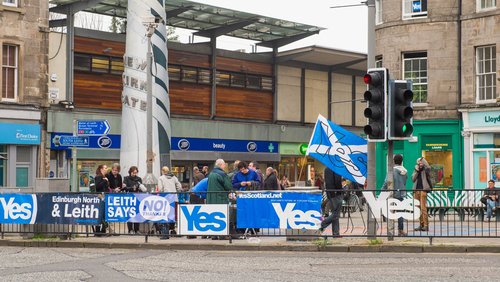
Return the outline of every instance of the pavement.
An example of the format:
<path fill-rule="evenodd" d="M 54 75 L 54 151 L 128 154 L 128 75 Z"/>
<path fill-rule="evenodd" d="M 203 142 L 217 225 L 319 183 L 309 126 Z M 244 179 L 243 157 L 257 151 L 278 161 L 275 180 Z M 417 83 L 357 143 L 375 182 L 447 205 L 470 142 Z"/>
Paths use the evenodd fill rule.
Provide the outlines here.
<path fill-rule="evenodd" d="M 77 236 L 65 241 L 59 238 L 31 239 L 24 239 L 19 236 L 5 234 L 3 239 L 0 239 L 0 246 L 36 247 L 73 248 L 102 248 L 180 250 L 227 251 L 272 251 L 317 252 L 384 252 L 407 253 L 500 253 L 500 238 L 433 238 L 432 245 L 428 238 L 405 237 L 395 237 L 392 242 L 385 238 L 379 238 L 375 240 L 368 240 L 364 238 L 329 238 L 325 241 L 323 237 L 308 241 L 290 241 L 283 237 L 251 237 L 247 239 L 228 240 L 194 239 L 188 239 L 184 237 L 172 237 L 168 240 L 161 240 L 155 236 L 131 236 L 125 235 L 105 237 Z"/>

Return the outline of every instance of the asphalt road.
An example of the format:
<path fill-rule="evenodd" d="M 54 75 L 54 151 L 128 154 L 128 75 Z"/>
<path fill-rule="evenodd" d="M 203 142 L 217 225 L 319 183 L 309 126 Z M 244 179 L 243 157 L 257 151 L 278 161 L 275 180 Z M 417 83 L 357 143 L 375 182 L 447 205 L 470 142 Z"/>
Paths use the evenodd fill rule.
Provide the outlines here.
<path fill-rule="evenodd" d="M 0 281 L 138 281 L 151 280 L 174 281 L 333 281 L 479 281 L 499 281 L 500 254 L 405 254 L 383 253 L 346 253 L 264 252 L 178 251 L 151 250 L 87 249 L 37 248 L 3 247 L 0 251 Z"/>

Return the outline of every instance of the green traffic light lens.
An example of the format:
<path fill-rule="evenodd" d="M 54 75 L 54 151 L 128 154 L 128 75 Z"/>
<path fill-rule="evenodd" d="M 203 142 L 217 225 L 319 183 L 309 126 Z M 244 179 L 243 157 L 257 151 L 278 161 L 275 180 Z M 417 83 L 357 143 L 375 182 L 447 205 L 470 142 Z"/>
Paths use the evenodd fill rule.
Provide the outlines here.
<path fill-rule="evenodd" d="M 407 129 L 406 123 L 405 125 L 403 125 L 402 129 L 403 133 L 406 133 Z"/>

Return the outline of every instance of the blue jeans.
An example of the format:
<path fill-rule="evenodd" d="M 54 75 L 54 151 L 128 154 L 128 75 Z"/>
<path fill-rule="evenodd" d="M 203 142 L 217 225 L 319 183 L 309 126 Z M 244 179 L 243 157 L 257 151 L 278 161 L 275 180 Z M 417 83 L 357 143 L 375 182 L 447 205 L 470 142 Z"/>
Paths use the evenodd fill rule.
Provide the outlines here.
<path fill-rule="evenodd" d="M 487 199 L 487 218 L 490 219 L 492 215 L 492 211 L 495 207 L 499 206 L 499 202 L 494 201 L 490 199 Z"/>
<path fill-rule="evenodd" d="M 398 220 L 398 230 L 404 230 L 404 219 L 403 217 L 399 217 Z M 399 197 L 394 197 L 400 201 L 403 201 L 403 197 L 401 196 Z"/>

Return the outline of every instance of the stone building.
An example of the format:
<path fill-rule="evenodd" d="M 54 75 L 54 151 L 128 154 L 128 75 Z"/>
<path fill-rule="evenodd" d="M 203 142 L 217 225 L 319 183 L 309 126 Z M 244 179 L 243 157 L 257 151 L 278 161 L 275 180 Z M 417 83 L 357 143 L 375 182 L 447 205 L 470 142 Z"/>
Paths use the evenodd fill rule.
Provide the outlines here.
<path fill-rule="evenodd" d="M 500 123 L 496 121 L 500 114 L 498 100 L 499 94 L 496 86 L 498 66 L 497 60 L 500 37 L 500 15 L 497 0 L 477 0 L 473 1 L 435 0 L 376 0 L 376 66 L 389 68 L 391 79 L 408 79 L 413 82 L 414 102 L 414 123 L 415 131 L 413 140 L 395 144 L 396 153 L 404 153 L 407 168 L 412 168 L 417 157 L 424 156 L 429 160 L 433 168 L 432 178 L 437 187 L 450 188 L 481 188 L 486 186 L 486 181 L 493 176 L 500 158 Z M 384 146 L 379 146 L 377 154 L 382 160 L 384 155 Z M 383 166 L 379 167 L 377 174 L 383 174 Z"/>
<path fill-rule="evenodd" d="M 0 187 L 33 187 L 37 177 L 44 177 L 45 172 L 46 150 L 41 149 L 45 140 L 43 110 L 47 105 L 48 81 L 47 73 L 48 61 L 48 0 L 0 0 L 0 55 L 2 66 L 0 70 L 0 133 Z"/>

